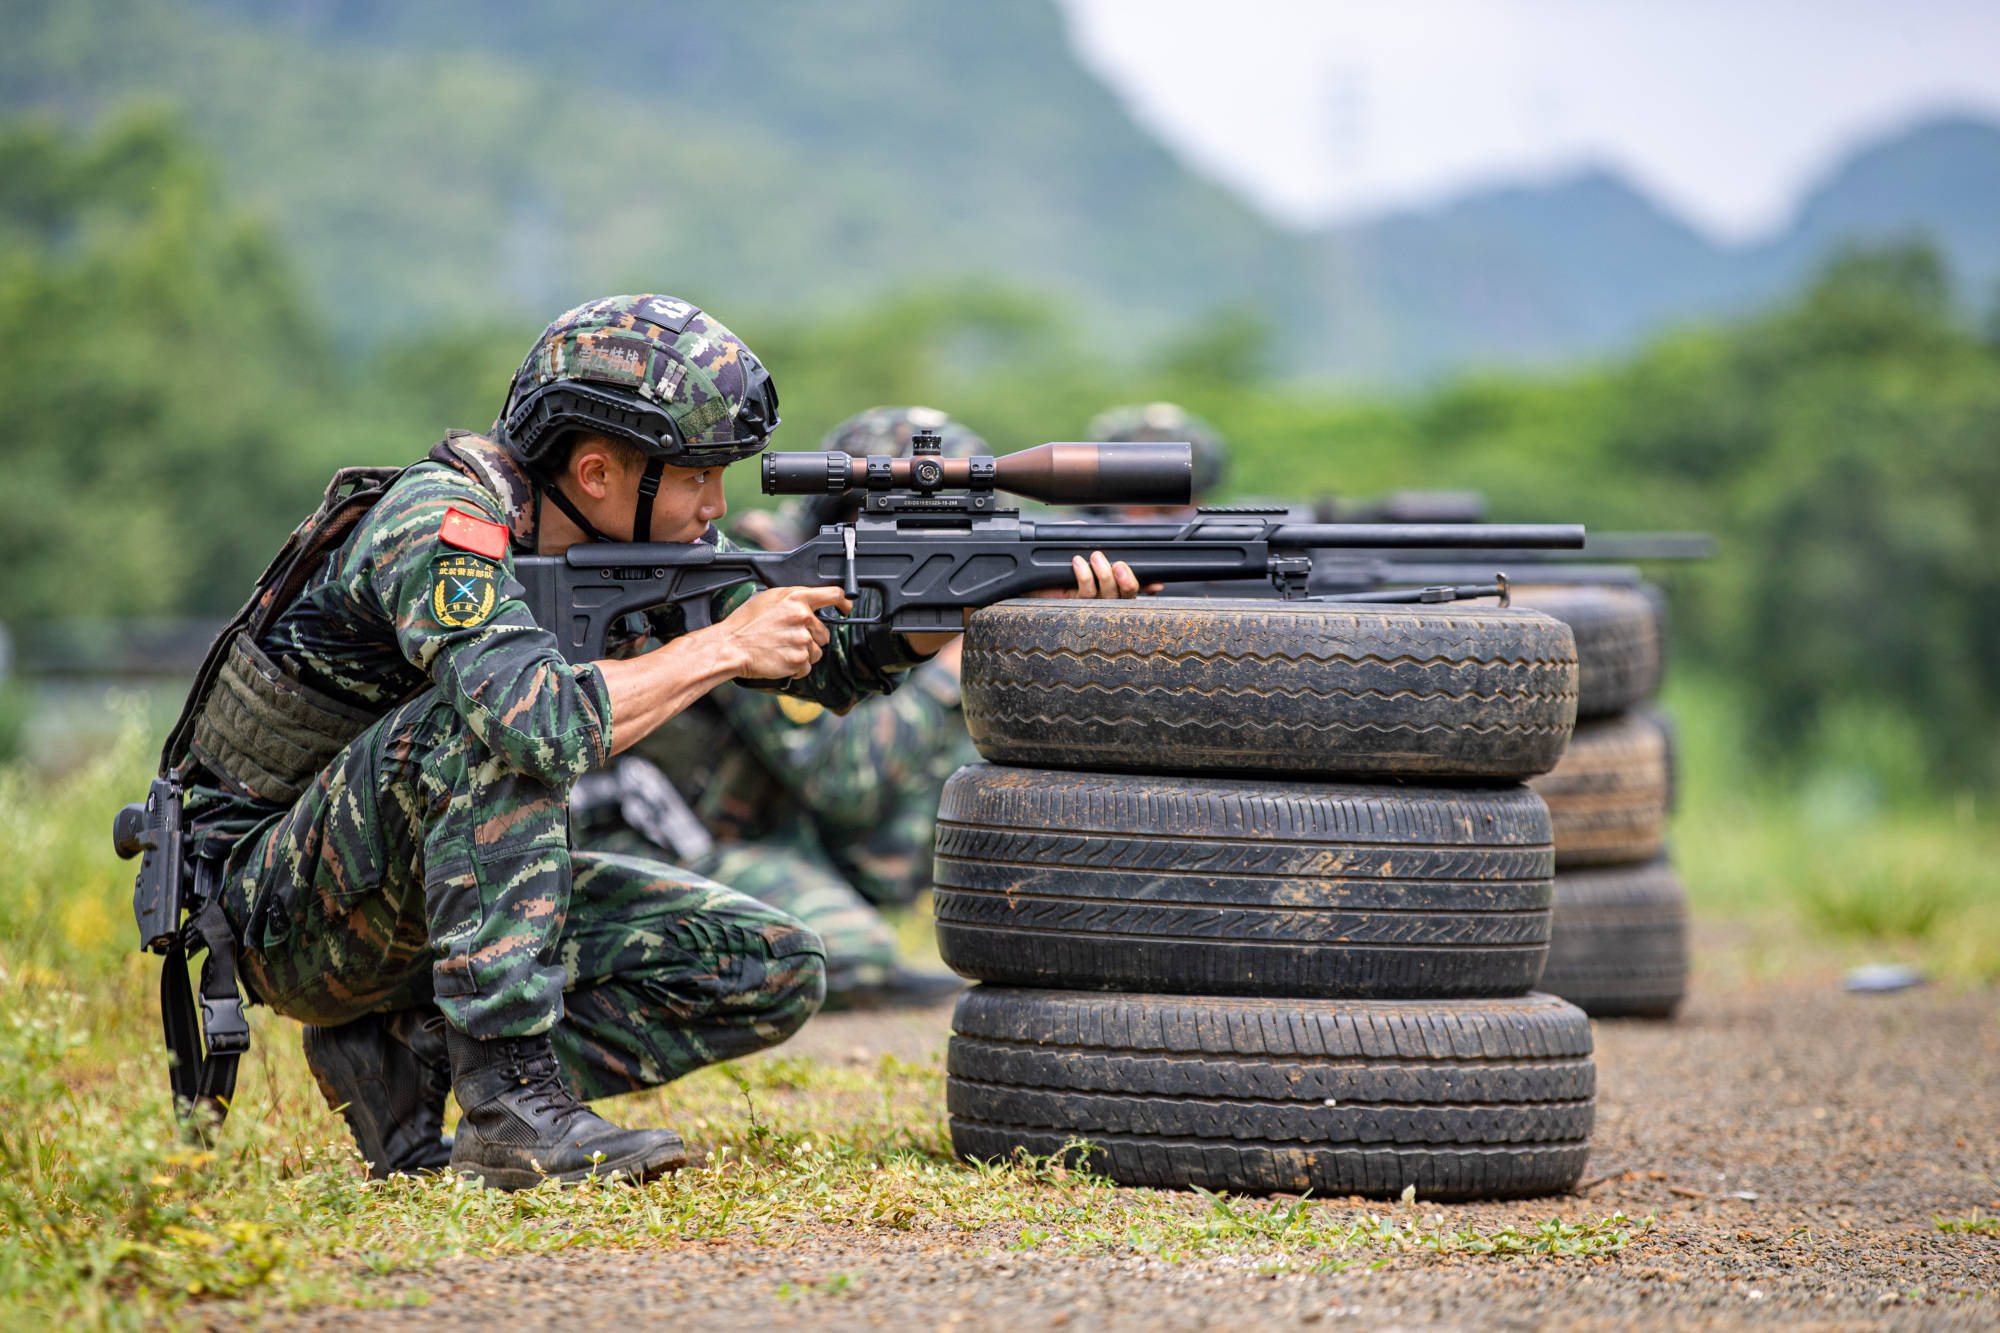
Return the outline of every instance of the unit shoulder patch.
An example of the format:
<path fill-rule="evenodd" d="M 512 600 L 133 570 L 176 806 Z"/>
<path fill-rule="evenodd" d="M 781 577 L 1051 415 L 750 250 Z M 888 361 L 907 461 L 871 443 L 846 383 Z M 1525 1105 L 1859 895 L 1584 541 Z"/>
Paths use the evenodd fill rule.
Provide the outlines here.
<path fill-rule="evenodd" d="M 491 561 L 472 555 L 447 554 L 438 557 L 432 564 L 431 609 L 438 623 L 447 628 L 471 628 L 486 623 L 498 604 L 498 569 Z"/>
<path fill-rule="evenodd" d="M 448 545 L 483 556 L 490 560 L 499 560 L 507 551 L 511 535 L 506 526 L 454 507 L 448 509 L 439 531 L 439 539 Z"/>

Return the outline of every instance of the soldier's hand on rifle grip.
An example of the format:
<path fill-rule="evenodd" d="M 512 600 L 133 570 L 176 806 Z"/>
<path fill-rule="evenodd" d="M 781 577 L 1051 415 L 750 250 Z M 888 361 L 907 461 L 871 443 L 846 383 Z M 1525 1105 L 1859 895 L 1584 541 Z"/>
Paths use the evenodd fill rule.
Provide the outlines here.
<path fill-rule="evenodd" d="M 738 676 L 760 679 L 802 678 L 819 661 L 831 631 L 816 613 L 824 607 L 837 607 L 843 615 L 851 614 L 852 604 L 839 587 L 791 587 L 765 589 L 752 596 L 717 627 L 729 635 L 745 663 Z"/>

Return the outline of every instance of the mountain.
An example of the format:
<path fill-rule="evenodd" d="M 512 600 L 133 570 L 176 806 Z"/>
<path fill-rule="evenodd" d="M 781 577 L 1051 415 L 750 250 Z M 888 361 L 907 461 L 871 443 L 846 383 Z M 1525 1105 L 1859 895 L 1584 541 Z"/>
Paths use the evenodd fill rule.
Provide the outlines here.
<path fill-rule="evenodd" d="M 1830 250 L 1858 240 L 1887 240 L 1926 235 L 1949 258 L 1963 295 L 1983 307 L 2000 295 L 2000 125 L 1952 115 L 1920 123 L 1858 149 L 1836 166 L 1808 195 L 1785 232 L 1743 257 L 1766 288 L 1789 286 L 1819 265 Z"/>
<path fill-rule="evenodd" d="M 534 319 L 603 290 L 666 288 L 722 309 L 780 315 L 833 309 L 895 287 L 981 277 L 1043 289 L 1120 333 L 1182 325 L 1191 314 L 1248 293 L 1281 293 L 1300 246 L 1221 188 L 1190 175 L 1070 56 L 1060 16 L 1051 4 L 935 5 L 919 0 L 773 0 L 742 6 L 657 1 L 583 20 L 565 0 L 428 0 L 420 5 L 354 0 L 16 0 L 0 59 L 0 104 L 85 120 L 135 98 L 178 106 L 239 191 L 261 202 L 293 244 L 341 330 L 356 339 L 491 318 Z"/>
<path fill-rule="evenodd" d="M 1549 364 L 1632 342 L 1668 314 L 1715 305 L 1730 293 L 1728 260 L 1698 234 L 1666 214 L 1609 171 L 1589 171 L 1550 185 L 1484 190 L 1432 211 L 1388 216 L 1335 230 L 1319 238 L 1312 260 L 1313 288 L 1321 293 L 1329 340 L 1323 363 L 1363 377 L 1398 377 L 1491 362 Z"/>
<path fill-rule="evenodd" d="M 1587 171 L 1547 185 L 1505 187 L 1468 194 L 1434 210 L 1398 213 L 1327 231 L 1316 238 L 1311 282 L 1328 340 L 1319 364 L 1344 376 L 1406 378 L 1489 364 L 1550 364 L 1617 351 L 1665 324 L 1735 314 L 1771 301 L 1804 280 L 1841 247 L 1927 237 L 1945 254 L 1967 303 L 1983 309 L 2000 291 L 2000 125 L 1954 117 L 1923 123 L 1864 147 L 1843 160 L 1806 196 L 1788 226 L 1765 242 L 1733 247 L 1719 245 L 1690 229 L 1610 171 Z"/>
<path fill-rule="evenodd" d="M 532 325 L 573 301 L 608 290 L 667 288 L 711 304 L 752 336 L 760 323 L 847 310 L 891 292 L 977 279 L 1044 293 L 1115 359 L 1147 352 L 1233 307 L 1260 311 L 1273 323 L 1283 371 L 1350 381 L 1409 381 L 1480 365 L 1544 365 L 1615 352 L 1665 323 L 1735 312 L 1770 299 L 1847 241 L 1930 233 L 1947 251 L 1970 299 L 1984 303 L 2000 271 L 2000 128 L 1963 118 L 1926 123 L 1867 147 L 1829 173 L 1782 234 L 1754 247 L 1718 247 L 1609 171 L 1475 192 L 1444 205 L 1304 235 L 1279 228 L 1153 141 L 1075 58 L 1052 0 L 953 6 L 918 0 L 768 0 L 749 6 L 662 0 L 585 20 L 565 0 L 13 0 L 0 60 L 0 108 L 86 124 L 135 99 L 174 106 L 213 155 L 230 190 L 269 214 L 346 344 L 360 349 L 437 326 Z"/>

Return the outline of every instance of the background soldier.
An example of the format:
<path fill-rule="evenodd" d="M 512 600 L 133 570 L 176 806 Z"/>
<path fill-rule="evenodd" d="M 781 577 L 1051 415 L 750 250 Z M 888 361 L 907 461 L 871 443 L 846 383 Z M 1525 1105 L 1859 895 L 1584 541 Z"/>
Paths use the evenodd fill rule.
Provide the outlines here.
<path fill-rule="evenodd" d="M 843 716 L 803 700 L 725 686 L 680 714 L 613 767 L 578 784 L 571 798 L 578 845 L 673 858 L 795 916 L 818 932 L 827 947 L 828 1007 L 929 1003 L 961 987 L 949 974 L 920 972 L 897 963 L 894 933 L 875 906 L 908 904 L 929 884 L 935 816 L 942 784 L 957 767 L 975 758 L 959 709 L 957 640 L 912 672 L 904 689 L 888 698 L 866 700 Z M 829 431 L 819 447 L 854 454 L 906 455 L 918 430 L 936 431 L 948 457 L 987 452 L 983 439 L 934 408 L 885 406 L 857 414 Z M 828 495 L 789 502 L 776 512 L 752 511 L 731 524 L 731 534 L 779 550 L 855 513 L 855 497 Z"/>

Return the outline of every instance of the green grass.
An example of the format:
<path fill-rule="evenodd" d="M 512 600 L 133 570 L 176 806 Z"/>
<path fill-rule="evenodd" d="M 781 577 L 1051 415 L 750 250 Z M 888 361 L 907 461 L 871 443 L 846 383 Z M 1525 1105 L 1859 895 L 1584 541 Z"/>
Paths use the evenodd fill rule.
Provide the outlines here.
<path fill-rule="evenodd" d="M 1678 723 L 1682 801 L 1671 827 L 1671 854 L 1697 915 L 1715 919 L 1758 917 L 1804 933 L 1856 962 L 1889 958 L 1918 964 L 1934 976 L 1969 985 L 2000 980 L 2000 830 L 1992 801 L 1968 792 L 1945 798 L 1925 791 L 1916 773 L 1921 763 L 1899 750 L 1904 738 L 1860 725 L 1829 725 L 1825 752 L 1809 770 L 1754 759 L 1745 745 L 1741 711 L 1718 684 L 1689 678 L 1668 691 L 1666 703 Z"/>
<path fill-rule="evenodd" d="M 1982 1215 L 1977 1210 L 1964 1218 L 1934 1218 L 1935 1229 L 1941 1233 L 2000 1237 L 2000 1217 Z"/>
<path fill-rule="evenodd" d="M 1260 1271 L 1326 1270 L 1438 1255 L 1528 1261 L 1613 1254 L 1645 1238 L 1647 1226 L 1621 1216 L 1550 1216 L 1534 1225 L 1481 1225 L 1457 1209 L 1129 1190 L 1050 1160 L 972 1167 L 950 1156 L 939 1061 L 809 1059 L 781 1050 L 618 1102 L 612 1115 L 678 1127 L 698 1152 L 697 1167 L 640 1190 L 604 1185 L 503 1196 L 445 1180 L 369 1183 L 305 1072 L 293 1025 L 260 1010 L 234 1116 L 212 1152 L 175 1138 L 158 1050 L 152 960 L 130 953 L 130 868 L 109 851 L 109 814 L 142 789 L 150 758 L 135 726 L 102 758 L 58 776 L 0 767 L 0 1314 L 16 1326 L 138 1327 L 201 1316 L 203 1303 L 229 1299 L 248 1309 L 383 1300 L 383 1280 L 462 1254 L 498 1255 L 590 1247 L 645 1248 L 713 1240 L 784 1246 L 808 1237 L 925 1236 L 978 1246 L 1084 1255 L 1137 1252 L 1174 1262 L 1226 1257 Z M 1731 714 L 1712 697 L 1683 690 L 1677 699 L 1689 785 L 1674 852 L 1701 913 L 1797 923 L 1870 957 L 1891 952 L 1968 982 L 2000 975 L 2000 928 L 1990 867 L 2000 863 L 2000 836 L 1973 804 L 1883 803 L 1830 820 L 1825 801 L 1748 763 L 1733 744 Z M 1988 1235 L 1991 1218 L 1938 1220 L 1943 1230 Z M 920 916 L 902 923 L 912 945 L 926 945 Z M 837 1295 L 828 1278 L 794 1295 Z"/>
<path fill-rule="evenodd" d="M 0 1314 L 17 1326 L 141 1327 L 198 1316 L 203 1302 L 234 1300 L 249 1310 L 378 1299 L 382 1279 L 462 1254 L 499 1255 L 591 1247 L 640 1248 L 719 1239 L 784 1246 L 809 1236 L 939 1235 L 990 1249 L 1040 1249 L 1080 1255 L 1137 1251 L 1175 1262 L 1230 1254 L 1267 1270 L 1336 1268 L 1431 1253 L 1521 1259 L 1612 1254 L 1644 1231 L 1620 1215 L 1482 1229 L 1409 1199 L 1399 1206 L 1136 1191 L 1047 1159 L 977 1167 L 953 1159 L 944 1122 L 942 1061 L 835 1061 L 776 1052 L 620 1101 L 614 1116 L 677 1126 L 698 1152 L 698 1166 L 639 1190 L 611 1184 L 501 1196 L 446 1179 L 367 1182 L 338 1121 L 325 1109 L 304 1068 L 293 1024 L 260 1010 L 231 1121 L 212 1150 L 182 1142 L 171 1121 L 158 1045 L 154 960 L 130 953 L 130 868 L 110 853 L 109 814 L 143 787 L 151 758 L 135 724 L 99 759 L 55 777 L 18 766 L 0 770 Z"/>
<path fill-rule="evenodd" d="M 227 1298 L 256 1311 L 331 1302 L 367 1304 L 381 1300 L 380 1281 L 462 1255 L 496 1256 L 598 1247 L 637 1249 L 716 1240 L 787 1246 L 812 1236 L 957 1237 L 983 1248 L 1145 1254 L 1171 1262 L 1240 1255 L 1263 1271 L 1325 1270 L 1425 1254 L 1522 1259 L 1613 1255 L 1646 1231 L 1621 1215 L 1484 1229 L 1423 1208 L 1413 1196 L 1392 1207 L 1303 1199 L 1262 1200 L 1130 1190 L 1048 1159 L 975 1166 L 952 1159 L 942 1118 L 942 1065 L 886 1058 L 858 1065 L 778 1054 L 712 1070 L 620 1103 L 614 1113 L 636 1122 L 677 1124 L 699 1151 L 699 1165 L 638 1190 L 613 1182 L 500 1195 L 449 1177 L 368 1182 L 306 1076 L 289 1023 L 259 1015 L 255 1052 L 231 1120 L 212 1151 L 176 1139 L 157 1064 L 146 1058 L 103 1064 L 100 1052 L 125 1043 L 91 1023 L 92 1007 L 74 993 L 7 982 L 0 996 L 0 1233 L 0 1309 L 19 1322 L 137 1328 L 197 1312 L 199 1303 Z"/>

